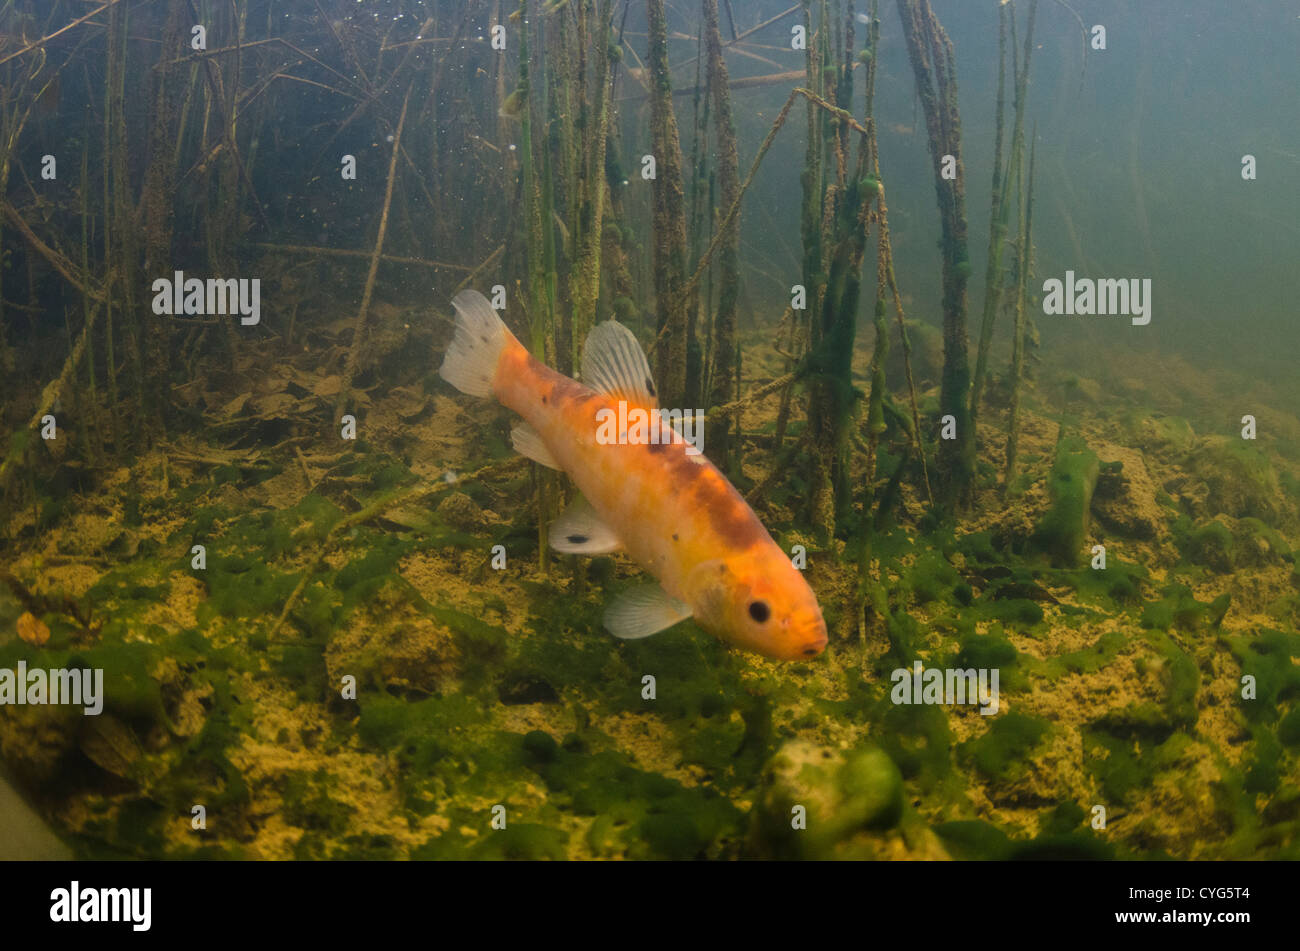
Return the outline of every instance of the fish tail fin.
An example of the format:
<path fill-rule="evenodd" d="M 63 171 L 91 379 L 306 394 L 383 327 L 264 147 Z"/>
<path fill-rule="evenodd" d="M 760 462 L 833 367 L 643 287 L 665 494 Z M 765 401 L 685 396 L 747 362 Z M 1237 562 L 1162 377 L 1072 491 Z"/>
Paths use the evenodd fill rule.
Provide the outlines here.
<path fill-rule="evenodd" d="M 503 353 L 517 341 L 485 297 L 476 290 L 464 290 L 451 301 L 456 311 L 455 334 L 447 350 L 439 374 L 448 382 L 462 392 L 472 396 L 489 397 L 493 395 L 493 382 L 498 364 Z"/>

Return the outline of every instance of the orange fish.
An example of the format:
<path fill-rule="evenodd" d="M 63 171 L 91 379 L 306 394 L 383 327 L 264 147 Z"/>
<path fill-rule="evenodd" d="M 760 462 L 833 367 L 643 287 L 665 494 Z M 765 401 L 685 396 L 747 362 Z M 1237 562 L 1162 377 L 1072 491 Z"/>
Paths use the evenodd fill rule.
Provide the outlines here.
<path fill-rule="evenodd" d="M 581 384 L 540 363 L 510 332 L 486 299 L 476 291 L 463 291 L 452 301 L 457 313 L 456 331 L 439 374 L 466 395 L 495 398 L 527 421 L 512 431 L 512 445 L 526 457 L 569 474 L 583 494 L 548 530 L 549 543 L 560 552 L 596 555 L 622 549 L 660 583 L 632 588 L 615 599 L 605 611 L 604 624 L 615 636 L 627 639 L 646 637 L 690 617 L 724 642 L 776 659 L 795 660 L 817 656 L 827 645 L 826 626 L 812 589 L 723 474 L 663 421 L 646 357 L 630 330 L 613 320 L 597 325 L 585 341 Z"/>

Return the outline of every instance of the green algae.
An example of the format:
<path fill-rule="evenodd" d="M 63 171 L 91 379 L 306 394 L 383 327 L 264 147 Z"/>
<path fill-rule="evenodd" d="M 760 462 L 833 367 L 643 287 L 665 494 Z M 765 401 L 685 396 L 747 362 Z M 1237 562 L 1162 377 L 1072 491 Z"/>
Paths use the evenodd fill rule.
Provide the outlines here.
<path fill-rule="evenodd" d="M 1244 688 L 1237 691 L 1237 704 L 1248 722 L 1254 724 L 1271 724 L 1279 718 L 1278 704 L 1300 698 L 1300 667 L 1292 659 L 1300 657 L 1300 634 L 1265 629 L 1254 638 L 1238 635 L 1225 638 L 1230 650 L 1240 663 L 1242 676 L 1251 678 L 1254 695 L 1253 699 L 1244 696 Z"/>
<path fill-rule="evenodd" d="M 783 745 L 764 769 L 759 797 L 750 818 L 748 852 L 754 857 L 794 859 L 873 858 L 879 835 L 898 826 L 905 814 L 905 793 L 901 773 L 888 754 L 873 745 L 843 753 L 798 740 Z"/>
<path fill-rule="evenodd" d="M 622 854 L 629 858 L 694 859 L 716 854 L 740 828 L 742 813 L 711 787 L 688 787 L 661 775 L 639 770 L 621 753 L 572 751 L 531 734 L 516 739 L 526 756 L 526 765 L 545 781 L 550 801 L 570 804 L 576 816 L 605 819 L 599 832 L 592 836 L 605 854 Z"/>
<path fill-rule="evenodd" d="M 1192 563 L 1203 566 L 1220 573 L 1229 573 L 1236 567 L 1237 559 L 1236 542 L 1230 529 L 1217 519 L 1195 527 L 1187 516 L 1183 516 L 1172 527 L 1174 541 L 1186 559 Z"/>
<path fill-rule="evenodd" d="M 1190 588 L 1181 584 L 1172 584 L 1164 589 L 1162 598 L 1157 601 L 1148 603 L 1141 612 L 1140 621 L 1142 627 L 1165 631 L 1196 631 L 1206 627 L 1218 627 L 1230 606 L 1230 596 L 1225 594 L 1208 603 L 1199 601 L 1194 596 Z"/>
<path fill-rule="evenodd" d="M 960 576 L 939 551 L 929 550 L 918 555 L 913 565 L 908 571 L 904 582 L 911 590 L 915 603 L 924 604 L 941 599 L 953 590 L 961 581 Z"/>
<path fill-rule="evenodd" d="M 881 724 L 880 746 L 896 764 L 902 776 L 923 792 L 932 793 L 946 790 L 951 794 L 955 777 L 952 770 L 952 736 L 946 711 L 940 706 L 923 704 L 892 704 L 887 697 L 880 702 L 883 709 L 872 718 Z"/>
<path fill-rule="evenodd" d="M 1198 475 L 1204 480 L 1217 512 L 1239 517 L 1252 517 L 1268 520 L 1275 519 L 1278 513 L 1277 500 L 1281 494 L 1281 486 L 1274 466 L 1263 452 L 1243 440 L 1216 436 L 1191 455 L 1191 463 Z"/>
<path fill-rule="evenodd" d="M 1017 712 L 1011 711 L 991 719 L 989 728 L 983 736 L 967 741 L 958 747 L 960 757 L 986 779 L 999 782 L 1012 781 L 1025 773 L 1033 751 L 1050 735 L 1051 727 L 1045 720 Z"/>
<path fill-rule="evenodd" d="M 1056 567 L 1076 567 L 1084 557 L 1092 497 L 1100 470 L 1099 459 L 1080 437 L 1068 436 L 1059 441 L 1052 470 L 1048 478 L 1049 508 L 1037 524 L 1030 538 L 1030 545 L 1034 550 L 1045 553 Z"/>
<path fill-rule="evenodd" d="M 308 831 L 317 832 L 334 837 L 343 837 L 357 810 L 339 797 L 338 783 L 327 770 L 320 769 L 312 772 L 297 770 L 286 773 L 280 790 L 283 802 L 282 816 L 289 825 Z"/>

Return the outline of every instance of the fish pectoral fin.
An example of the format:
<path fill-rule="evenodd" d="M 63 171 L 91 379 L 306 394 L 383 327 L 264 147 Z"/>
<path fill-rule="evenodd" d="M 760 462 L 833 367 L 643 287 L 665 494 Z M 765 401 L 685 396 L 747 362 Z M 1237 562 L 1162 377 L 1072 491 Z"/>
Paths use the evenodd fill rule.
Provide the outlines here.
<path fill-rule="evenodd" d="M 630 406 L 650 410 L 658 407 L 657 394 L 645 354 L 636 338 L 628 328 L 615 320 L 609 320 L 597 325 L 589 332 L 584 345 L 581 370 L 582 382 L 597 391 L 626 401 Z"/>
<path fill-rule="evenodd" d="M 658 584 L 646 584 L 628 590 L 618 596 L 607 608 L 603 618 L 606 628 L 615 636 L 622 639 L 635 639 L 647 637 L 672 626 L 692 616 L 692 610 L 688 605 L 671 597 Z"/>
<path fill-rule="evenodd" d="M 533 427 L 526 423 L 521 423 L 511 430 L 511 440 L 513 448 L 527 458 L 547 467 L 558 470 L 562 468 L 546 446 L 540 435 Z"/>
<path fill-rule="evenodd" d="M 551 524 L 548 534 L 548 540 L 552 548 L 562 553 L 590 555 L 606 554 L 617 550 L 623 546 L 616 534 L 600 517 L 585 498 L 579 495 L 569 507 Z"/>

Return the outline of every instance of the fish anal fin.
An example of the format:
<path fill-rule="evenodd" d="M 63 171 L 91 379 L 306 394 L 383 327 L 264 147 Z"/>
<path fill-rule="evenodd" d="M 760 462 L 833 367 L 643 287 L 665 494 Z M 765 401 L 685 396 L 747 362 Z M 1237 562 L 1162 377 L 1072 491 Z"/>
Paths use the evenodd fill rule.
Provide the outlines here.
<path fill-rule="evenodd" d="M 511 440 L 513 448 L 526 457 L 546 467 L 559 470 L 562 468 L 543 441 L 540 435 L 533 427 L 526 423 L 521 423 L 513 428 L 511 432 Z"/>

